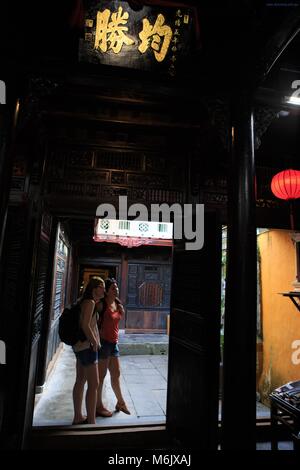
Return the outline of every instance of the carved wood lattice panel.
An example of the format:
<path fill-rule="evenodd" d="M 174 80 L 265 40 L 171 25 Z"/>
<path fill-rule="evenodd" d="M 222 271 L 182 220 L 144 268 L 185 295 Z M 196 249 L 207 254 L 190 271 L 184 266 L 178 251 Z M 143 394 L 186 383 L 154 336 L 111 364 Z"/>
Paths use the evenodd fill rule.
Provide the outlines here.
<path fill-rule="evenodd" d="M 51 152 L 46 189 L 48 195 L 59 198 L 64 197 L 78 198 L 90 200 L 113 202 L 120 196 L 127 196 L 129 201 L 134 202 L 159 203 L 165 202 L 170 204 L 177 203 L 183 203 L 185 186 L 185 164 L 184 159 L 179 160 L 176 165 L 168 160 L 170 156 L 152 152 L 126 150 L 120 149 L 107 149 L 91 148 L 87 150 L 79 147 L 73 148 L 69 147 L 56 149 Z"/>

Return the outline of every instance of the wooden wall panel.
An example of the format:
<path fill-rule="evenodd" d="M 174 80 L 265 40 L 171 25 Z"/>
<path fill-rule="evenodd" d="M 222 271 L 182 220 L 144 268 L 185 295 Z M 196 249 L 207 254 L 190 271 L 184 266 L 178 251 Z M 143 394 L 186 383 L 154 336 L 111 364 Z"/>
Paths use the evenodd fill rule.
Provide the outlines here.
<path fill-rule="evenodd" d="M 142 333 L 148 331 L 159 333 L 167 331 L 167 319 L 168 311 L 150 310 L 143 310 L 139 309 L 135 310 L 127 309 L 126 314 L 126 332 L 132 332 Z"/>
<path fill-rule="evenodd" d="M 33 292 L 32 266 L 35 262 L 34 252 L 35 240 L 35 219 L 29 206 L 28 205 L 9 207 L 4 245 L 5 258 L 3 265 L 4 269 L 1 286 L 1 297 L 2 301 L 0 321 L 1 338 L 6 342 L 7 363 L 5 369 L 4 376 L 1 375 L 1 385 L 4 401 L 1 438 L 4 448 L 18 448 L 23 444 L 24 430 L 30 423 L 32 412 L 32 393 L 34 389 L 36 358 L 35 349 L 37 345 L 36 336 L 33 332 L 33 313 L 31 307 Z"/>
<path fill-rule="evenodd" d="M 125 322 L 126 331 L 139 331 L 139 332 L 152 330 L 156 332 L 166 332 L 167 328 L 167 323 L 166 319 L 169 312 L 170 293 L 171 283 L 171 266 L 168 261 L 158 263 L 152 262 L 134 262 L 134 260 L 129 260 L 128 267 L 128 283 L 127 300 L 126 323 Z"/>
<path fill-rule="evenodd" d="M 205 213 L 205 240 L 203 248 L 197 251 L 187 251 L 182 248 L 181 243 L 175 244 L 173 259 L 172 301 L 170 318 L 169 363 L 168 389 L 167 400 L 167 426 L 170 432 L 181 445 L 201 450 L 217 449 L 218 406 L 219 390 L 220 341 L 220 318 L 221 312 L 220 299 L 221 277 L 221 228 L 215 214 Z M 188 268 L 183 275 L 183 266 Z"/>

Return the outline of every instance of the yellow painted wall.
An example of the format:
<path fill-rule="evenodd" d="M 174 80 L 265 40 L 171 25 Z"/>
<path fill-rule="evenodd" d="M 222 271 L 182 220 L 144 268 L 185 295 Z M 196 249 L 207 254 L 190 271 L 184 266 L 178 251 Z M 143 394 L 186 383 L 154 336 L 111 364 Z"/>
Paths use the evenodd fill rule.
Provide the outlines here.
<path fill-rule="evenodd" d="M 261 291 L 262 297 L 261 301 L 262 325 L 263 336 L 262 373 L 259 379 L 259 390 L 262 401 L 267 402 L 269 393 L 274 389 L 287 382 L 300 379 L 300 313 L 289 299 L 277 293 L 294 290 L 293 282 L 296 278 L 296 250 L 290 232 L 282 230 L 270 230 L 258 236 L 258 244 L 261 260 Z M 292 347 L 293 343 L 296 348 Z"/>

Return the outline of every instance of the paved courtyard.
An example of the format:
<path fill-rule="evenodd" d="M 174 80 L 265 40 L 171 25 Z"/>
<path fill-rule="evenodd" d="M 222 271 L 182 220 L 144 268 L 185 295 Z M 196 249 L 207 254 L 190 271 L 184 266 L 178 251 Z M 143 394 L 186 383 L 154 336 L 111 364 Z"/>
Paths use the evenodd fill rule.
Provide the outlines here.
<path fill-rule="evenodd" d="M 125 348 L 121 353 L 120 361 L 121 365 L 121 387 L 128 407 L 131 412 L 130 416 L 121 412 L 115 413 L 109 418 L 97 417 L 97 426 L 103 426 L 149 424 L 164 424 L 166 419 L 166 406 L 168 357 L 165 353 L 166 346 L 158 344 L 158 349 L 163 352 L 159 354 L 132 354 L 126 355 Z M 58 425 L 71 425 L 73 417 L 72 391 L 75 379 L 75 357 L 70 346 L 64 346 L 48 379 L 43 393 L 36 395 L 36 400 L 33 423 L 34 426 Z M 109 372 L 105 379 L 103 390 L 105 406 L 110 410 L 114 410 L 116 402 L 110 383 Z M 270 409 L 257 401 L 257 416 L 270 418 Z M 136 353 L 141 345 L 137 343 L 135 349 L 130 349 Z M 85 415 L 85 408 L 83 403 L 83 410 Z"/>
<path fill-rule="evenodd" d="M 113 414 L 111 418 L 97 417 L 97 424 L 105 426 L 123 424 L 164 423 L 166 410 L 167 376 L 167 365 L 168 359 L 167 355 L 126 355 L 120 357 L 121 367 L 121 388 L 128 407 L 131 412 L 130 416 L 121 412 Z M 75 378 L 75 357 L 70 347 L 64 346 L 42 394 L 36 396 L 36 402 L 33 422 L 33 426 L 56 425 L 67 425 L 71 424 L 73 416 L 72 390 Z M 116 401 L 110 385 L 110 377 L 108 372 L 104 384 L 104 404 L 109 410 L 114 410 Z"/>

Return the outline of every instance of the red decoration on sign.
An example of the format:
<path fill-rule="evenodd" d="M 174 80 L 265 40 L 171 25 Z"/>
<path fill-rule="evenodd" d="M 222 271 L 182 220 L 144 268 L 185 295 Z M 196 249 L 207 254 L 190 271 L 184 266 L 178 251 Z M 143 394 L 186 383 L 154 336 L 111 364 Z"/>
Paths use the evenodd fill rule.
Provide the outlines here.
<path fill-rule="evenodd" d="M 277 174 L 272 178 L 271 185 L 271 189 L 274 195 L 279 198 L 286 200 L 295 199 L 300 197 L 300 171 L 291 169 L 285 170 Z"/>
<path fill-rule="evenodd" d="M 172 240 L 166 239 L 140 237 L 122 236 L 108 235 L 101 234 L 93 236 L 94 242 L 100 242 L 117 243 L 128 248 L 132 248 L 144 245 L 169 246 L 173 246 Z"/>

